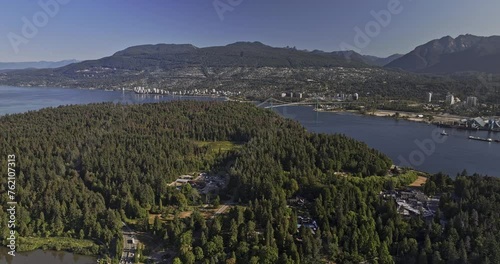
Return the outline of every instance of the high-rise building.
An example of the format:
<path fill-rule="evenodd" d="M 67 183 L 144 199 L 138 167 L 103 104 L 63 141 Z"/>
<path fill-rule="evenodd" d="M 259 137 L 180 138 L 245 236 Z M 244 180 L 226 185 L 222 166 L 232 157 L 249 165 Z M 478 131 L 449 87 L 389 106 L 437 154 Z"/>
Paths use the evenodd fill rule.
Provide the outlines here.
<path fill-rule="evenodd" d="M 448 105 L 451 105 L 455 104 L 455 98 L 452 94 L 448 94 L 446 97 L 445 103 Z"/>
<path fill-rule="evenodd" d="M 467 101 L 466 101 L 468 106 L 470 107 L 474 107 L 477 106 L 478 101 L 477 98 L 478 97 L 470 96 L 468 98 L 467 96 Z"/>
<path fill-rule="evenodd" d="M 431 92 L 430 91 L 427 95 L 427 102 L 430 103 L 432 102 L 432 97 L 433 93 Z"/>

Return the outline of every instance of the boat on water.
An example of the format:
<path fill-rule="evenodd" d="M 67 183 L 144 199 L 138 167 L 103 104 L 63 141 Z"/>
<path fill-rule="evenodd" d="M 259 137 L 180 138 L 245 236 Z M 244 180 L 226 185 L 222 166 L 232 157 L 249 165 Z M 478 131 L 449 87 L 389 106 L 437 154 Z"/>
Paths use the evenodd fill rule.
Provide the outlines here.
<path fill-rule="evenodd" d="M 472 140 L 475 140 L 489 142 L 493 142 L 493 139 L 489 138 L 483 138 L 471 136 L 467 137 Z"/>
<path fill-rule="evenodd" d="M 441 135 L 446 136 L 448 136 L 448 134 L 444 129 L 441 133 Z"/>

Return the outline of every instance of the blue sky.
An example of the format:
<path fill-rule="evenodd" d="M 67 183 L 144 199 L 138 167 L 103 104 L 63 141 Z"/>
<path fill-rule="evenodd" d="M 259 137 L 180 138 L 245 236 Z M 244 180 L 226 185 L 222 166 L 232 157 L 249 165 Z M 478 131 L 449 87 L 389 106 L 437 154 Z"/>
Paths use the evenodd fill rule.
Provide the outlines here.
<path fill-rule="evenodd" d="M 200 47 L 229 44 L 238 41 L 259 41 L 272 46 L 295 46 L 300 49 L 319 49 L 327 51 L 340 50 L 341 42 L 355 46 L 355 26 L 364 31 L 366 24 L 375 21 L 370 11 L 388 10 L 388 3 L 395 0 L 240 0 L 240 4 L 225 12 L 221 20 L 211 0 L 153 0 L 147 1 L 131 0 L 4 0 L 0 12 L 0 62 L 75 59 L 92 59 L 108 56 L 119 50 L 138 44 L 173 43 L 190 43 Z M 358 50 L 363 54 L 386 56 L 395 53 L 405 53 L 430 40 L 448 35 L 453 37 L 467 33 L 478 35 L 500 35 L 500 0 L 400 0 L 401 13 L 392 15 L 389 24 L 370 38 L 370 43 Z M 59 4 L 59 10 L 52 16 L 48 16 L 46 26 L 39 12 L 45 12 L 38 2 L 48 3 L 52 1 L 70 1 L 66 4 Z M 41 18 L 37 33 L 27 39 L 23 34 L 23 17 L 32 22 L 37 13 Z M 25 41 L 12 46 L 12 36 L 22 37 Z M 239 0 L 215 0 L 224 3 Z"/>

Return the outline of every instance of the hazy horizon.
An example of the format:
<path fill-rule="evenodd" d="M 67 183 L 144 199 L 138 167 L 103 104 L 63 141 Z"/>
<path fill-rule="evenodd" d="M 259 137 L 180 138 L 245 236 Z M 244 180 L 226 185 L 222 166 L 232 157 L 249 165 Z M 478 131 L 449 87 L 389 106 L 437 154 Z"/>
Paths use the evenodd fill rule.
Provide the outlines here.
<path fill-rule="evenodd" d="M 454 37 L 465 34 L 483 36 L 500 35 L 500 30 L 486 25 L 499 25 L 500 19 L 495 13 L 500 9 L 500 2 L 492 0 L 480 0 L 475 2 L 446 0 L 436 3 L 429 0 L 413 1 L 409 0 L 343 1 L 334 2 L 325 0 L 310 2 L 295 0 L 279 0 L 268 2 L 261 0 L 218 0 L 199 3 L 193 0 L 177 1 L 153 1 L 145 2 L 112 0 L 100 3 L 77 0 L 48 0 L 34 1 L 23 0 L 4 3 L 0 33 L 4 37 L 0 44 L 0 62 L 58 61 L 71 59 L 82 60 L 96 59 L 107 56 L 131 46 L 146 44 L 192 44 L 198 47 L 221 46 L 240 41 L 258 41 L 273 47 L 293 46 L 301 50 L 321 50 L 329 52 L 355 47 L 360 54 L 381 57 L 408 53 L 417 46 L 448 35 Z M 367 45 L 355 45 L 359 30 L 368 36 Z M 33 27 L 26 30 L 27 23 Z M 384 14 L 390 14 L 389 20 Z"/>

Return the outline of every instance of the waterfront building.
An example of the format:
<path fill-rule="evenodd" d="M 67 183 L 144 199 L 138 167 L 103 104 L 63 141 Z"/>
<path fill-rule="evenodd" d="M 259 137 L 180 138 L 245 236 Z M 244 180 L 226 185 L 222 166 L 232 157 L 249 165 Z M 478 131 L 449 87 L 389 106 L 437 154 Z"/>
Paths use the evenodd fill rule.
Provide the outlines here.
<path fill-rule="evenodd" d="M 500 120 L 497 121 L 492 119 L 490 121 L 489 119 L 489 123 L 488 125 L 490 130 L 496 130 L 500 129 Z"/>
<path fill-rule="evenodd" d="M 468 120 L 468 126 L 474 128 L 485 128 L 485 127 L 487 124 L 482 118 L 478 117 L 473 119 Z"/>

